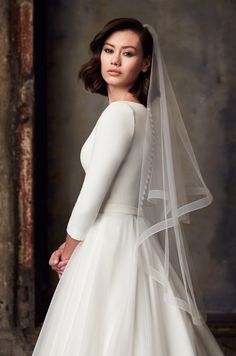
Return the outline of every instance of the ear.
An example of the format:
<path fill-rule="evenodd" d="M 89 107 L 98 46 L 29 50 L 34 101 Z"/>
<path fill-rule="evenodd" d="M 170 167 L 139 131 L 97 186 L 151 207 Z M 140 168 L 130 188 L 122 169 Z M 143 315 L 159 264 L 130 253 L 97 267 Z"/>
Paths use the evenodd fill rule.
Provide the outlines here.
<path fill-rule="evenodd" d="M 148 57 L 144 58 L 143 63 L 142 73 L 143 72 L 147 72 L 147 71 L 149 68 L 151 64 L 151 56 L 149 55 Z"/>

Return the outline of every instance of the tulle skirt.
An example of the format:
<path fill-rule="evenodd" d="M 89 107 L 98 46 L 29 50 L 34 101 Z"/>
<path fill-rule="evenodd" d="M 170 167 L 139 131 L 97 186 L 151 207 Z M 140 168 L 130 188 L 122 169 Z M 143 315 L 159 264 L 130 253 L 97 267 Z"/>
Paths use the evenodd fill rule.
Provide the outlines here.
<path fill-rule="evenodd" d="M 59 282 L 53 297 L 32 356 L 219 356 L 223 354 L 209 329 L 204 322 L 200 327 L 193 324 L 188 314 L 176 307 L 164 302 L 163 287 L 146 274 L 139 266 L 138 258 L 134 248 L 136 240 L 136 216 L 131 214 L 113 213 L 99 213 L 95 222 L 89 230 L 84 241 L 77 246 Z M 156 253 L 155 258 L 158 259 L 158 249 L 151 245 L 150 253 Z"/>

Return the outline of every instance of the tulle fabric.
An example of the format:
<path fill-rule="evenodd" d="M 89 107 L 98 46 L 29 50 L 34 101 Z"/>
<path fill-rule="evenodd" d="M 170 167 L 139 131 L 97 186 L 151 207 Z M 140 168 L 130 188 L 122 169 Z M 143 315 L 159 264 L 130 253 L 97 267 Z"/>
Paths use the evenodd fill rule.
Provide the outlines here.
<path fill-rule="evenodd" d="M 153 49 L 151 73 L 147 104 L 147 115 L 142 164 L 139 199 L 137 227 L 137 240 L 136 247 L 141 255 L 150 245 L 149 239 L 155 238 L 160 245 L 162 257 L 161 264 L 153 257 L 143 268 L 149 276 L 163 287 L 164 297 L 165 302 L 186 312 L 190 315 L 195 325 L 201 325 L 205 318 L 200 289 L 198 287 L 194 272 L 190 267 L 191 256 L 189 256 L 187 240 L 184 236 L 183 223 L 190 223 L 189 213 L 193 211 L 204 207 L 210 204 L 212 200 L 212 196 L 203 179 L 188 136 L 164 62 L 156 32 L 150 25 L 144 25 L 152 35 L 153 41 Z M 173 291 L 171 287 L 172 280 L 176 280 L 176 275 L 182 287 Z M 143 225 L 143 217 L 148 221 L 147 227 Z M 204 230 L 200 237 L 204 239 Z"/>
<path fill-rule="evenodd" d="M 161 285 L 151 278 L 140 266 L 144 266 L 154 259 L 161 272 L 163 268 L 162 260 L 164 256 L 157 239 L 151 237 L 141 248 L 143 253 L 139 254 L 135 248 L 137 233 L 137 218 L 136 214 L 110 212 L 100 213 L 86 236 L 85 240 L 77 246 L 56 289 L 33 354 L 33 356 L 112 356 L 177 356 L 221 356 L 222 354 L 208 328 L 204 324 L 194 327 L 188 314 L 164 301 L 164 290 Z M 173 279 L 170 289 L 174 294 L 175 288 L 180 295 L 183 289 L 177 275 L 173 274 Z M 143 226 L 148 223 L 143 218 Z"/>

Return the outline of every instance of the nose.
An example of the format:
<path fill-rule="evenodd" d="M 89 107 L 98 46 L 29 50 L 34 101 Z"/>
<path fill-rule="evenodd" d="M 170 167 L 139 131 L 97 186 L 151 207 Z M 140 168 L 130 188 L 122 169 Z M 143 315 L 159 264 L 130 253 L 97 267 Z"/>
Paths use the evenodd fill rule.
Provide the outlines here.
<path fill-rule="evenodd" d="M 118 52 L 114 53 L 114 54 L 111 59 L 111 64 L 116 66 L 120 66 L 121 64 L 120 54 Z"/>

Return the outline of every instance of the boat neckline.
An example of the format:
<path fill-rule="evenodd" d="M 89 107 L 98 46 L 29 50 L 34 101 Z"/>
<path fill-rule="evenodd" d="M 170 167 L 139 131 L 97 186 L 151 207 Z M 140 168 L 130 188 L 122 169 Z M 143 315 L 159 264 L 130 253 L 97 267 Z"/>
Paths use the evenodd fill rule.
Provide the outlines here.
<path fill-rule="evenodd" d="M 145 108 L 146 108 L 145 105 L 142 104 L 142 103 L 126 100 L 116 100 L 118 101 L 113 101 L 108 104 L 110 105 L 114 103 L 120 102 L 124 102 L 132 104 L 140 105 Z"/>

